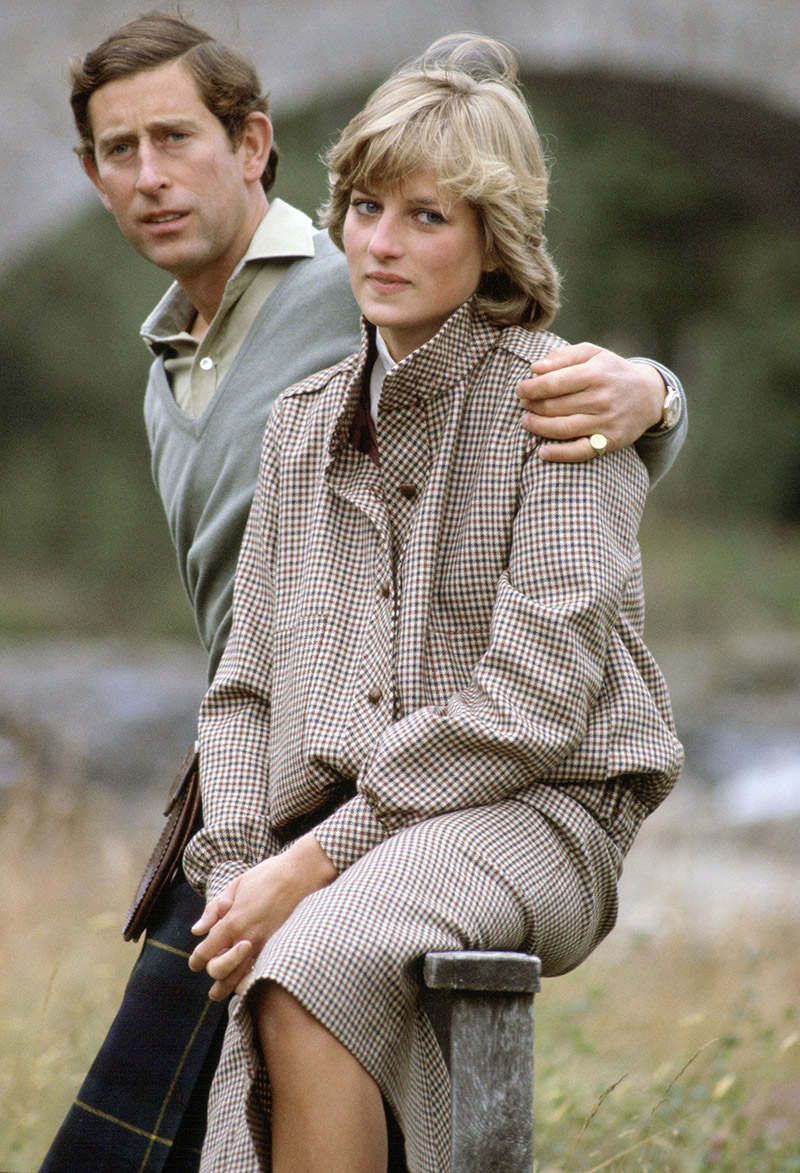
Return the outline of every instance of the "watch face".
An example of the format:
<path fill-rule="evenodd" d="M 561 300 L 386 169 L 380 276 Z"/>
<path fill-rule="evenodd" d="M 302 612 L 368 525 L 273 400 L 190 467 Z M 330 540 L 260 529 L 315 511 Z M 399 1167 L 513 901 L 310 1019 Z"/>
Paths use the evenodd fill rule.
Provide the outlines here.
<path fill-rule="evenodd" d="M 679 393 L 674 389 L 671 389 L 668 393 L 664 406 L 663 426 L 670 429 L 677 421 L 680 415 L 681 406 Z"/>

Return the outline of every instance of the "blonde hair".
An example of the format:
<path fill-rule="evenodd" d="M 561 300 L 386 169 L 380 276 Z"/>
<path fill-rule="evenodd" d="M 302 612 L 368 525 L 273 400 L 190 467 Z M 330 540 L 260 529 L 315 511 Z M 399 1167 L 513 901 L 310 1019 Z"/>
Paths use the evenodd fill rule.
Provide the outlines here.
<path fill-rule="evenodd" d="M 488 264 L 476 294 L 476 301 L 491 320 L 500 325 L 548 326 L 559 305 L 559 277 L 547 250 L 543 227 L 547 203 L 548 169 L 542 145 L 526 103 L 518 87 L 516 59 L 508 48 L 498 42 L 467 33 L 437 40 L 419 60 L 400 69 L 373 93 L 361 112 L 353 118 L 325 158 L 329 169 L 330 196 L 321 213 L 335 243 L 342 249 L 342 231 L 353 187 L 391 185 L 426 167 L 435 169 L 441 195 L 448 200 L 466 200 L 477 210 L 482 226 Z"/>

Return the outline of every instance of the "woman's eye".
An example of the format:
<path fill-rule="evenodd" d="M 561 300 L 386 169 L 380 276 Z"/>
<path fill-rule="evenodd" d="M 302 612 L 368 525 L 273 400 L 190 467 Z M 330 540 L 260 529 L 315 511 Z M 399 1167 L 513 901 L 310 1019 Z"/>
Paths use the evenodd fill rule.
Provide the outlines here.
<path fill-rule="evenodd" d="M 428 209 L 423 209 L 418 212 L 418 217 L 423 224 L 432 226 L 445 223 L 445 220 L 441 213 Z"/>
<path fill-rule="evenodd" d="M 355 198 L 351 200 L 351 207 L 358 213 L 364 215 L 373 215 L 377 213 L 379 209 L 375 202 L 365 198 Z"/>

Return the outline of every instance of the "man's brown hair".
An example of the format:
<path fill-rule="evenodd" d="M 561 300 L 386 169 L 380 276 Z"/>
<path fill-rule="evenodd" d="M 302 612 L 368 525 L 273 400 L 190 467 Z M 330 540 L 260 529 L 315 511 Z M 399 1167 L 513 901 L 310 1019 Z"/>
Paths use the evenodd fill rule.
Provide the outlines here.
<path fill-rule="evenodd" d="M 119 28 L 95 49 L 71 62 L 71 104 L 80 140 L 78 153 L 94 161 L 94 142 L 88 106 L 91 96 L 104 85 L 178 60 L 192 76 L 203 104 L 223 125 L 234 150 L 240 146 L 247 116 L 255 112 L 269 114 L 268 97 L 261 93 L 261 85 L 253 63 L 236 49 L 218 42 L 208 33 L 190 24 L 181 17 L 158 11 L 151 11 Z M 273 143 L 261 181 L 266 192 L 273 186 L 279 155 Z"/>

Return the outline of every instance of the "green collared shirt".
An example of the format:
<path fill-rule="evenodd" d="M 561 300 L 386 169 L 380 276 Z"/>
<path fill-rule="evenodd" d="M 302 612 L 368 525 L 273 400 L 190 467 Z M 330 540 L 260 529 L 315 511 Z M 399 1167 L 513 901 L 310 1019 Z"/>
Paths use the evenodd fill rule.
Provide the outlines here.
<path fill-rule="evenodd" d="M 164 353 L 164 366 L 177 404 L 189 418 L 199 418 L 210 402 L 261 308 L 295 258 L 314 256 L 313 225 L 309 216 L 276 198 L 256 230 L 246 253 L 228 281 L 220 306 L 203 338 L 199 341 L 189 333 L 197 311 L 178 284 L 173 284 L 143 325 L 141 335 L 156 353 Z"/>

